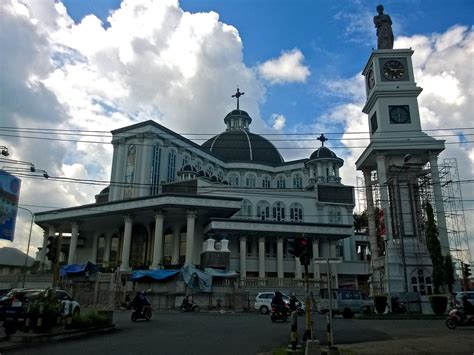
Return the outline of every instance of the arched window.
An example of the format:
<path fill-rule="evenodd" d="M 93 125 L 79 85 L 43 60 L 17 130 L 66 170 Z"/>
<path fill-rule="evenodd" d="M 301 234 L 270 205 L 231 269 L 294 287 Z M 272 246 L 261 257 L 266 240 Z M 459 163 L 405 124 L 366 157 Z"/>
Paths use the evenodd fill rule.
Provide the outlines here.
<path fill-rule="evenodd" d="M 271 180 L 269 176 L 263 176 L 262 179 L 262 187 L 268 189 L 271 187 Z"/>
<path fill-rule="evenodd" d="M 293 188 L 300 189 L 304 188 L 303 187 L 303 180 L 302 175 L 298 173 L 293 175 Z"/>
<path fill-rule="evenodd" d="M 206 170 L 206 174 L 208 177 L 212 177 L 214 174 L 214 168 L 210 165 L 208 166 L 207 166 Z"/>
<path fill-rule="evenodd" d="M 423 269 L 419 269 L 412 275 L 411 280 L 412 288 L 413 292 L 417 292 L 421 295 L 431 295 L 432 293 L 433 286 L 432 285 L 432 279 L 429 275 L 425 277 Z"/>
<path fill-rule="evenodd" d="M 151 167 L 150 178 L 151 188 L 150 186 L 150 191 L 152 195 L 158 194 L 159 190 L 160 180 L 160 175 L 161 155 L 162 147 L 159 145 L 155 145 L 153 148 L 152 162 Z"/>
<path fill-rule="evenodd" d="M 236 174 L 234 173 L 229 175 L 228 180 L 229 184 L 235 186 L 239 186 L 239 176 Z"/>
<path fill-rule="evenodd" d="M 195 164 L 196 169 L 198 172 L 202 170 L 202 162 L 201 160 L 197 160 L 196 159 Z"/>
<path fill-rule="evenodd" d="M 242 202 L 241 209 L 239 214 L 241 218 L 247 219 L 251 219 L 252 217 L 252 203 L 248 200 L 243 200 Z"/>
<path fill-rule="evenodd" d="M 340 224 L 341 222 L 342 224 L 342 215 L 340 210 L 338 208 L 335 214 L 335 222 Z"/>
<path fill-rule="evenodd" d="M 184 154 L 182 158 L 182 165 L 181 165 L 182 167 L 187 164 L 190 164 L 191 159 L 190 158 L 188 154 Z"/>
<path fill-rule="evenodd" d="M 129 198 L 133 197 L 133 187 L 135 166 L 136 154 L 136 147 L 133 143 L 128 146 L 126 166 L 125 179 L 125 183 L 126 181 L 127 185 L 125 188 L 124 195 L 125 198 Z"/>
<path fill-rule="evenodd" d="M 335 212 L 333 208 L 331 208 L 330 210 L 329 208 L 328 217 L 328 223 L 335 223 Z"/>
<path fill-rule="evenodd" d="M 302 222 L 303 220 L 303 209 L 301 204 L 297 203 L 294 203 L 290 205 L 290 220 L 293 222 Z"/>
<path fill-rule="evenodd" d="M 266 201 L 259 201 L 257 205 L 257 218 L 263 220 L 269 220 L 270 218 L 270 204 Z"/>
<path fill-rule="evenodd" d="M 256 185 L 256 178 L 255 174 L 247 174 L 246 177 L 246 186 L 249 187 L 255 187 Z"/>
<path fill-rule="evenodd" d="M 176 169 L 176 151 L 173 149 L 171 149 L 168 154 L 168 161 L 167 178 L 167 182 L 171 182 L 175 181 Z"/>
<path fill-rule="evenodd" d="M 222 170 L 218 170 L 217 175 L 218 181 L 223 181 L 224 179 L 224 174 Z"/>
<path fill-rule="evenodd" d="M 277 179 L 277 189 L 285 189 L 286 187 L 286 180 L 285 176 L 279 176 Z"/>
<path fill-rule="evenodd" d="M 115 265 L 119 260 L 119 252 L 120 240 L 118 235 L 116 234 L 114 234 L 111 238 L 110 254 L 109 261 Z"/>
<path fill-rule="evenodd" d="M 273 220 L 277 221 L 281 221 L 285 220 L 285 205 L 281 202 L 275 202 L 272 209 L 273 215 Z"/>

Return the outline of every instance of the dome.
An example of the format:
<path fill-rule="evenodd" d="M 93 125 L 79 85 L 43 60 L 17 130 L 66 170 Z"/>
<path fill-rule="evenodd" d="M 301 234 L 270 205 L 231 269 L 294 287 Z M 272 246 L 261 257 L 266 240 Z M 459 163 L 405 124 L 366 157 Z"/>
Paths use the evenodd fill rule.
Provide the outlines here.
<path fill-rule="evenodd" d="M 266 164 L 267 165 L 278 165 L 285 162 L 278 151 L 271 142 L 260 136 L 242 129 L 240 130 L 230 130 L 216 136 L 203 143 L 202 147 L 227 162 L 234 161 L 241 161 Z"/>
<path fill-rule="evenodd" d="M 340 159 L 335 153 L 328 148 L 323 146 L 319 148 L 316 151 L 311 154 L 310 159 L 310 160 L 319 159 Z"/>

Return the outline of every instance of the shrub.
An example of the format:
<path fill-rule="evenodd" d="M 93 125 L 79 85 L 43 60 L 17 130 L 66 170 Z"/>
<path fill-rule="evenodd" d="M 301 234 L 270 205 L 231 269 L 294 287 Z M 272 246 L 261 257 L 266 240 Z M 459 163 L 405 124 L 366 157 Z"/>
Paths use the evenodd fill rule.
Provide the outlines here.
<path fill-rule="evenodd" d="M 429 296 L 430 302 L 432 309 L 435 314 L 440 315 L 444 314 L 447 308 L 448 300 L 447 296 L 443 295 L 431 295 L 433 296 Z"/>
<path fill-rule="evenodd" d="M 103 327 L 110 324 L 109 318 L 104 315 L 99 314 L 95 312 L 91 312 L 83 315 L 74 316 L 72 321 L 71 328 L 74 329 L 83 329 L 99 327 Z"/>
<path fill-rule="evenodd" d="M 389 298 L 385 295 L 377 295 L 375 296 L 374 297 L 374 302 L 375 308 L 377 313 L 382 314 L 385 312 L 387 304 L 387 298 Z"/>

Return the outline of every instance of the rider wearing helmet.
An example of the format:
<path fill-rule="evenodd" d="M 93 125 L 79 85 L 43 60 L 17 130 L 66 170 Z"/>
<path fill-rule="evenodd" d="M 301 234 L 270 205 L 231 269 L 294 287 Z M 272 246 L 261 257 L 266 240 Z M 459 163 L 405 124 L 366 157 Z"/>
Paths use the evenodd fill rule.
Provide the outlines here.
<path fill-rule="evenodd" d="M 272 299 L 271 306 L 277 311 L 282 311 L 285 306 L 285 302 L 284 302 L 282 293 L 279 291 L 275 291 L 275 294 L 273 298 Z"/>
<path fill-rule="evenodd" d="M 135 297 L 132 302 L 133 308 L 141 313 L 142 313 L 145 306 L 149 306 L 151 304 L 150 303 L 146 297 L 146 295 L 144 291 L 139 291 Z"/>

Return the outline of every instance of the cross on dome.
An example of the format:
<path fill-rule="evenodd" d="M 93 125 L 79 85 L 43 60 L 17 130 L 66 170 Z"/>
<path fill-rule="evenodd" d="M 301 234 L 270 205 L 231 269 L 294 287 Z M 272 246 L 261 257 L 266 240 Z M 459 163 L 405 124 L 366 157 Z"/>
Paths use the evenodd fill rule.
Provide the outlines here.
<path fill-rule="evenodd" d="M 239 110 L 239 100 L 240 96 L 244 95 L 245 94 L 244 92 L 240 92 L 239 87 L 237 87 L 237 91 L 236 94 L 232 95 L 233 98 L 234 96 L 237 100 L 237 110 Z"/>
<path fill-rule="evenodd" d="M 323 148 L 324 146 L 324 142 L 328 140 L 324 135 L 325 134 L 321 134 L 320 137 L 317 138 L 317 140 L 321 141 L 322 145 Z"/>

